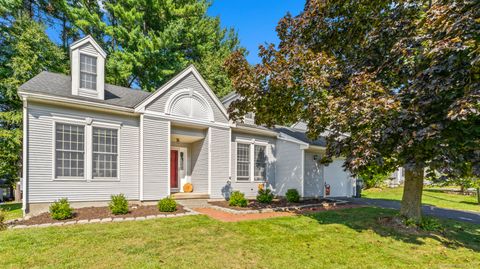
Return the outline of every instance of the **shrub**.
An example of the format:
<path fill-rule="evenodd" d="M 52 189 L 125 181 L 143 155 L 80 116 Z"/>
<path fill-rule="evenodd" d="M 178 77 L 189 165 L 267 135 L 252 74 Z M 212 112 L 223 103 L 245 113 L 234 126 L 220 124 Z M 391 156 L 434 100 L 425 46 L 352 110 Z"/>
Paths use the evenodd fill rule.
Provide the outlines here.
<path fill-rule="evenodd" d="M 177 207 L 177 204 L 175 200 L 169 197 L 159 200 L 158 205 L 159 211 L 164 212 L 172 212 L 176 211 Z"/>
<path fill-rule="evenodd" d="M 263 203 L 271 203 L 273 199 L 274 196 L 270 189 L 263 189 L 258 191 L 257 200 L 258 202 Z"/>
<path fill-rule="evenodd" d="M 59 199 L 61 200 L 56 201 L 50 205 L 49 209 L 52 219 L 58 220 L 62 220 L 70 218 L 73 216 L 73 209 L 66 198 Z"/>
<path fill-rule="evenodd" d="M 1 208 L 0 211 L 0 231 L 5 230 L 7 226 L 4 222 L 6 217 L 5 218 L 5 213 Z"/>
<path fill-rule="evenodd" d="M 442 227 L 442 226 L 438 220 L 433 218 L 431 218 L 423 217 L 419 224 L 418 225 L 422 230 L 427 231 L 436 231 L 441 229 Z"/>
<path fill-rule="evenodd" d="M 229 205 L 232 206 L 246 207 L 248 204 L 248 202 L 246 198 L 245 197 L 244 193 L 243 193 L 239 191 L 235 191 L 231 193 L 229 200 Z"/>
<path fill-rule="evenodd" d="M 294 203 L 298 203 L 300 199 L 300 196 L 297 190 L 295 189 L 288 189 L 286 193 L 286 200 L 289 202 Z"/>
<path fill-rule="evenodd" d="M 109 207 L 112 213 L 113 214 L 118 215 L 123 214 L 127 214 L 129 211 L 128 202 L 124 194 L 120 194 L 116 195 L 112 195 L 111 198 L 111 202 L 109 203 Z"/>

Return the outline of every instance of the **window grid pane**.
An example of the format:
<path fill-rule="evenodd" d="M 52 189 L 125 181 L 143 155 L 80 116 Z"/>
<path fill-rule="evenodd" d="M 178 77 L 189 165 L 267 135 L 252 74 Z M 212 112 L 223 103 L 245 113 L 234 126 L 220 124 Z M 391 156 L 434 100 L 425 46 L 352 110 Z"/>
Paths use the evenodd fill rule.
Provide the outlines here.
<path fill-rule="evenodd" d="M 118 134 L 116 129 L 99 128 L 95 127 L 93 129 L 93 177 L 108 178 L 116 178 L 118 169 L 118 142 Z"/>
<path fill-rule="evenodd" d="M 58 123 L 57 122 L 55 130 L 55 173 L 56 177 L 84 177 L 84 126 Z"/>
<path fill-rule="evenodd" d="M 254 170 L 254 179 L 257 180 L 265 180 L 266 176 L 266 166 L 267 162 L 266 155 L 266 148 L 265 146 L 255 145 L 254 152 L 255 163 Z"/>
<path fill-rule="evenodd" d="M 237 143 L 237 180 L 249 180 L 250 176 L 250 145 L 246 144 Z"/>
<path fill-rule="evenodd" d="M 88 56 L 89 55 L 80 54 L 80 86 L 81 88 L 92 89 L 96 89 L 96 81 L 97 73 L 96 75 L 97 65 L 97 61 L 96 57 Z"/>

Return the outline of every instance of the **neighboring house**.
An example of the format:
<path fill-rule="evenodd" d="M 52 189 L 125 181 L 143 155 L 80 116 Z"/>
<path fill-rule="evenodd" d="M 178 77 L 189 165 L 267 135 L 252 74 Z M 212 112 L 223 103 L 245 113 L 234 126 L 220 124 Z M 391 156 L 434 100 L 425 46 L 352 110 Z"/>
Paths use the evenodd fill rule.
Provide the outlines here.
<path fill-rule="evenodd" d="M 21 86 L 18 91 L 23 101 L 24 145 L 24 210 L 33 212 L 46 209 L 46 205 L 58 199 L 65 197 L 78 206 L 109 201 L 112 194 L 123 193 L 131 201 L 154 201 L 170 195 L 183 192 L 182 187 L 185 183 L 192 183 L 194 197 L 226 198 L 232 190 L 239 190 L 251 197 L 256 195 L 259 184 L 267 184 L 277 195 L 284 195 L 287 189 L 296 188 L 303 197 L 323 197 L 325 183 L 331 186 L 330 196 L 352 196 L 354 191 L 354 180 L 341 168 L 342 160 L 336 160 L 326 167 L 318 162 L 325 149 L 325 140 L 311 141 L 306 138 L 304 129 L 283 127 L 269 129 L 253 124 L 253 115 L 243 123 L 234 123 L 229 120 L 226 108 L 237 96 L 232 94 L 220 101 L 215 95 L 195 68 L 191 65 L 153 93 L 106 84 L 104 70 L 106 52 L 88 35 L 70 46 L 71 76 L 42 72 Z"/>

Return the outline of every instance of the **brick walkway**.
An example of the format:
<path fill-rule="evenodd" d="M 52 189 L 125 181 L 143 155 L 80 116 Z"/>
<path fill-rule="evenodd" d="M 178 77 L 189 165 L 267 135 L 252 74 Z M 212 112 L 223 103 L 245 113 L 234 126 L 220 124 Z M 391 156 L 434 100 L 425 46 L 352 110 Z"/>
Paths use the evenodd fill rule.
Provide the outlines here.
<path fill-rule="evenodd" d="M 225 222 L 234 222 L 246 220 L 254 220 L 286 216 L 292 216 L 296 214 L 287 212 L 270 212 L 262 213 L 240 214 L 233 214 L 218 210 L 211 208 L 193 208 L 194 211 L 204 214 L 212 218 Z"/>

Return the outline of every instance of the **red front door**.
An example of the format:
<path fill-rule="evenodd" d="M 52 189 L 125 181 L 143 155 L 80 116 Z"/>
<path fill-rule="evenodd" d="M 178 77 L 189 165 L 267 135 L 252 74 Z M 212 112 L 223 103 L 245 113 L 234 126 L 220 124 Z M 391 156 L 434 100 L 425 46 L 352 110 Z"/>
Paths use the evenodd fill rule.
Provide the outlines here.
<path fill-rule="evenodd" d="M 176 150 L 171 150 L 170 159 L 170 187 L 173 188 L 178 188 L 178 151 Z"/>

